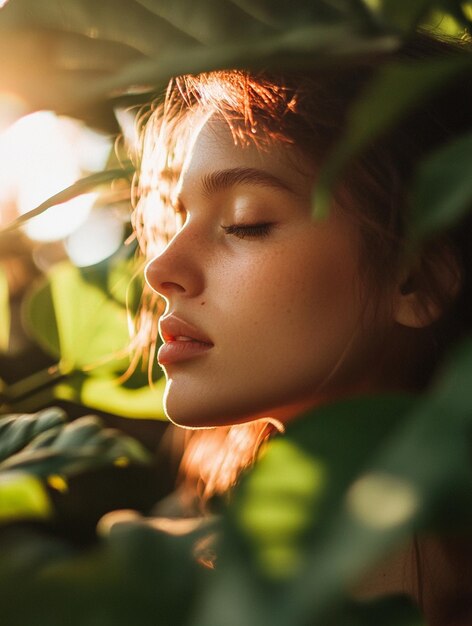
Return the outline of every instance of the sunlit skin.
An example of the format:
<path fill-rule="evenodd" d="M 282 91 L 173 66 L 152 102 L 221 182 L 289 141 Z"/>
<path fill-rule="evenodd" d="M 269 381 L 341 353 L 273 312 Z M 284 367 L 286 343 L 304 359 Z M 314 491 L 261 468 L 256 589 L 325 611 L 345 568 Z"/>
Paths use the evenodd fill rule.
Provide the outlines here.
<path fill-rule="evenodd" d="M 366 287 L 363 283 L 359 257 L 360 234 L 356 225 L 341 210 L 333 209 L 325 221 L 314 220 L 311 214 L 311 196 L 315 170 L 287 145 L 275 145 L 269 150 L 236 145 L 225 121 L 211 120 L 203 126 L 179 183 L 179 205 L 182 211 L 183 225 L 163 252 L 148 264 L 146 278 L 151 287 L 166 299 L 165 317 L 174 315 L 192 324 L 211 340 L 214 346 L 188 359 L 163 366 L 167 379 L 165 409 L 170 419 L 181 426 L 198 427 L 238 423 L 269 415 L 284 422 L 308 407 L 355 393 L 380 389 L 387 384 L 380 379 L 376 356 L 394 322 L 388 315 L 369 316 L 366 305 Z M 260 173 L 248 172 L 249 167 Z"/>

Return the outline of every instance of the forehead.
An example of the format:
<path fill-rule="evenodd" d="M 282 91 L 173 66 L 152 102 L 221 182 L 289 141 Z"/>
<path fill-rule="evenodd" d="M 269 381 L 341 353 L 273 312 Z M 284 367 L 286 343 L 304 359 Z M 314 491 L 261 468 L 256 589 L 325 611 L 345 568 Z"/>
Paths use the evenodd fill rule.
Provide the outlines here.
<path fill-rule="evenodd" d="M 252 168 L 259 170 L 275 177 L 296 193 L 304 197 L 310 197 L 314 178 L 314 166 L 295 147 L 287 142 L 267 140 L 267 137 L 258 137 L 258 133 L 265 131 L 257 131 L 254 135 L 254 141 L 249 140 L 243 144 L 235 136 L 226 120 L 215 118 L 209 118 L 201 127 L 196 135 L 187 155 L 181 172 L 178 188 L 191 187 L 199 184 L 204 177 L 216 171 L 229 170 L 233 168 Z"/>

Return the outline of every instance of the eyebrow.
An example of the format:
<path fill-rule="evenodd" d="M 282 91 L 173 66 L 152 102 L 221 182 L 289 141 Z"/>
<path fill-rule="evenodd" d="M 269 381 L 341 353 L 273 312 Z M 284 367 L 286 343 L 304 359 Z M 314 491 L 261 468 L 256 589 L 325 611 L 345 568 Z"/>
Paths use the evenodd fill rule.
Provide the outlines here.
<path fill-rule="evenodd" d="M 201 183 L 202 192 L 206 195 L 211 195 L 217 192 L 242 184 L 247 184 L 255 186 L 266 187 L 295 193 L 294 189 L 289 186 L 288 184 L 278 177 L 264 170 L 253 168 L 236 167 L 222 170 L 218 170 L 202 176 Z"/>

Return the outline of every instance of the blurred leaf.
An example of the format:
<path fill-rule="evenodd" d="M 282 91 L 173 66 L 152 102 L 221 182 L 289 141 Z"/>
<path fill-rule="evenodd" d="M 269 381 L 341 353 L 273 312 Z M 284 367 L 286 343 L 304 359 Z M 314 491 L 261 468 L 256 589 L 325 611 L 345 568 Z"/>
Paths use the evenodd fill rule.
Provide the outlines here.
<path fill-rule="evenodd" d="M 150 462 L 150 456 L 136 440 L 113 429 L 103 427 L 102 421 L 97 416 L 85 416 L 70 423 L 55 425 L 35 436 L 31 435 L 30 440 L 19 450 L 0 463 L 0 473 L 20 470 L 44 478 L 53 474 L 68 476 L 117 462 L 142 464 Z M 1 436 L 8 439 L 10 434 L 7 429 Z M 15 419 L 9 426 L 10 430 L 15 431 Z"/>
<path fill-rule="evenodd" d="M 440 10 L 452 17 L 459 27 L 466 28 L 470 28 L 472 25 L 472 3 L 461 0 L 442 0 L 436 4 L 438 4 Z"/>
<path fill-rule="evenodd" d="M 15 414 L 4 416 L 0 418 L 0 462 L 14 454 L 23 448 L 33 439 L 45 432 L 64 424 L 67 418 L 65 412 L 61 409 L 57 407 L 51 407 L 33 414 L 25 414 L 21 415 Z"/>
<path fill-rule="evenodd" d="M 60 0 L 49 0 L 40 4 L 32 0 L 23 0 L 9 3 L 0 13 L 0 32 L 24 29 L 79 34 L 91 40 L 114 42 L 148 55 L 156 54 L 163 46 L 184 44 L 188 39 L 185 35 L 165 20 L 159 18 L 156 14 L 145 9 L 143 5 L 133 0 L 103 0 L 98 4 L 92 0 L 68 0 L 66 8 Z M 61 51 L 60 47 L 52 58 L 61 62 Z"/>
<path fill-rule="evenodd" d="M 467 6 L 471 3 L 465 3 L 460 0 L 417 0 L 413 2 L 406 0 L 381 0 L 379 6 L 382 16 L 386 23 L 408 35 L 419 27 L 431 30 L 435 33 L 442 32 L 452 36 L 458 36 L 470 23 L 470 15 L 468 16 Z"/>
<path fill-rule="evenodd" d="M 89 369 L 96 365 L 92 373 L 98 375 L 105 373 L 125 371 L 129 364 L 126 350 L 129 343 L 129 336 L 126 310 L 121 304 L 117 303 L 107 291 L 92 282 L 93 270 L 85 272 L 65 262 L 54 266 L 46 280 L 33 290 L 25 303 L 24 318 L 29 331 L 42 347 L 53 356 L 61 360 L 71 370 Z"/>
<path fill-rule="evenodd" d="M 405 33 L 411 33 L 418 25 L 427 14 L 431 7 L 436 2 L 433 0 L 416 0 L 412 2 L 411 0 L 382 0 L 381 5 L 382 14 L 386 22 Z"/>
<path fill-rule="evenodd" d="M 61 545 L 57 536 L 54 542 L 30 535 L 13 537 L 2 545 L 2 563 L 6 560 L 10 567 L 0 566 L 0 583 L 4 597 L 0 606 L 0 622 L 9 626 L 23 626 L 31 624 L 38 626 L 96 626 L 178 626 L 189 624 L 192 611 L 205 571 L 194 559 L 193 547 L 200 533 L 189 533 L 179 536 L 163 532 L 141 523 L 123 523 L 116 526 L 97 548 L 68 556 L 61 553 Z M 26 553 L 22 563 L 16 565 L 14 556 L 22 542 Z M 33 558 L 39 551 L 41 560 L 39 564 Z"/>
<path fill-rule="evenodd" d="M 472 395 L 468 382 L 472 368 L 472 343 L 469 339 L 457 350 L 429 395 L 419 399 L 407 413 L 403 424 L 386 439 L 383 445 L 372 450 L 369 466 L 351 486 L 324 536 L 320 535 L 313 541 L 306 567 L 294 580 L 294 602 L 297 607 L 306 607 L 300 611 L 300 616 L 321 617 L 324 609 L 341 591 L 343 582 L 355 581 L 361 572 L 381 558 L 393 547 L 419 529 L 430 530 L 439 524 L 438 507 L 442 509 L 451 524 L 451 514 L 463 523 L 470 518 L 472 477 L 469 446 L 472 423 Z M 316 588 L 316 601 L 312 593 Z"/>
<path fill-rule="evenodd" d="M 163 397 L 166 379 L 162 378 L 151 388 L 147 383 L 137 388 L 128 388 L 124 385 L 120 385 L 118 380 L 105 377 L 90 377 L 74 374 L 54 387 L 54 395 L 57 399 L 71 401 L 99 410 L 130 418 L 167 420 L 163 407 Z"/>
<path fill-rule="evenodd" d="M 8 349 L 10 334 L 10 308 L 9 287 L 7 278 L 5 272 L 0 268 L 0 353 Z"/>
<path fill-rule="evenodd" d="M 375 15 L 361 0 L 347 1 L 320 0 L 310 3 L 303 1 L 270 4 L 265 0 L 249 3 L 245 0 L 200 0 L 196 3 L 184 0 L 170 2 L 166 0 L 104 0 L 98 7 L 93 0 L 69 0 L 66 9 L 60 0 L 51 0 L 40 6 L 33 0 L 17 0 L 6 5 L 0 15 L 0 88 L 14 93 L 27 101 L 32 109 L 49 109 L 88 117 L 87 106 L 102 107 L 106 100 L 117 95 L 116 86 L 123 93 L 160 88 L 162 81 L 173 75 L 199 70 L 246 65 L 266 66 L 270 61 L 289 62 L 296 57 L 299 64 L 317 62 L 307 57 L 307 52 L 322 56 L 364 52 L 368 49 L 383 49 L 394 44 L 389 38 L 392 29 L 382 27 Z M 153 61 L 143 66 L 136 62 L 147 57 Z"/>
<path fill-rule="evenodd" d="M 445 13 L 438 9 L 437 9 L 430 12 L 430 13 L 422 23 L 422 27 L 440 35 L 445 35 L 448 37 L 463 37 L 467 31 L 463 19 L 457 19 L 449 13 Z"/>
<path fill-rule="evenodd" d="M 264 22 L 258 20 L 229 0 L 186 0 L 178 2 L 170 0 L 137 0 L 139 4 L 187 35 L 196 42 L 207 45 L 224 42 L 229 38 L 244 41 L 261 36 L 271 31 Z M 166 48 L 162 47 L 161 51 Z"/>
<path fill-rule="evenodd" d="M 128 354 L 129 338 L 127 307 L 132 312 L 139 302 L 142 282 L 136 278 L 135 264 L 131 259 L 80 270 L 68 263 L 57 264 L 42 282 L 32 290 L 25 303 L 24 312 L 25 324 L 29 332 L 46 351 L 59 360 L 56 376 L 50 376 L 50 368 L 44 373 L 40 372 L 7 388 L 4 395 L 16 403 L 28 393 L 36 390 L 39 385 L 54 385 L 50 391 L 54 398 L 78 403 L 96 409 L 127 417 L 165 419 L 162 400 L 164 383 L 163 379 L 150 389 L 147 374 L 138 368 L 123 381 L 120 376 L 131 366 Z M 162 370 L 155 374 L 162 377 Z"/>
<path fill-rule="evenodd" d="M 346 0 L 342 1 L 322 0 L 316 0 L 312 2 L 306 2 L 306 0 L 284 0 L 274 3 L 269 0 L 259 0 L 251 2 L 251 0 L 232 0 L 238 5 L 261 21 L 271 24 L 279 30 L 309 22 L 316 23 L 330 23 L 343 21 L 348 22 L 356 22 L 365 27 L 366 33 L 373 24 L 379 28 L 375 13 L 365 0 Z"/>
<path fill-rule="evenodd" d="M 108 170 L 95 173 L 79 180 L 69 187 L 52 196 L 35 208 L 21 215 L 12 222 L 4 227 L 0 229 L 0 234 L 9 232 L 18 228 L 32 218 L 44 213 L 50 207 L 64 203 L 80 195 L 85 194 L 103 184 L 109 183 L 121 179 L 131 179 L 135 168 L 129 167 L 120 169 Z M 68 207 L 63 207 L 66 212 Z"/>
<path fill-rule="evenodd" d="M 247 42 L 229 40 L 227 44 L 221 44 L 210 47 L 194 47 L 183 50 L 164 50 L 158 58 L 144 60 L 129 64 L 114 75 L 98 80 L 90 86 L 88 97 L 93 99 L 102 97 L 104 93 L 118 93 L 132 85 L 146 86 L 163 84 L 174 76 L 187 73 L 196 73 L 217 69 L 249 67 L 256 69 L 265 69 L 275 66 L 279 68 L 290 68 L 313 67 L 329 60 L 356 55 L 392 50 L 399 45 L 398 39 L 389 33 L 374 33 L 367 38 L 355 24 L 341 22 L 328 24 L 306 24 L 270 36 Z"/>
<path fill-rule="evenodd" d="M 412 236 L 416 240 L 430 236 L 457 223 L 459 219 L 472 209 L 472 178 L 470 168 L 472 161 L 472 132 L 447 145 L 422 162 L 418 170 L 413 192 L 410 227 Z"/>
<path fill-rule="evenodd" d="M 333 151 L 322 168 L 314 192 L 314 215 L 321 217 L 326 214 L 333 186 L 340 176 L 345 166 L 368 146 L 402 119 L 410 110 L 435 93 L 472 64 L 470 57 L 468 55 L 437 60 L 417 61 L 402 64 L 396 63 L 382 69 L 370 84 L 361 97 L 350 109 L 347 131 Z"/>
<path fill-rule="evenodd" d="M 0 524 L 21 520 L 38 520 L 51 519 L 53 512 L 53 508 L 46 489 L 39 479 L 33 476 L 23 472 L 17 471 L 4 474 L 0 473 Z"/>
<path fill-rule="evenodd" d="M 301 595 L 304 605 L 308 604 L 305 592 L 315 601 L 327 589 L 330 593 L 329 600 L 340 600 L 346 584 L 345 572 L 339 569 L 345 564 L 344 554 L 332 549 L 325 560 L 324 543 L 342 510 L 343 497 L 350 483 L 368 464 L 373 455 L 400 426 L 413 402 L 412 398 L 404 396 L 386 396 L 351 400 L 319 408 L 291 423 L 285 434 L 270 441 L 254 467 L 236 488 L 227 516 L 225 531 L 219 549 L 218 569 L 203 598 L 202 609 L 194 626 L 215 626 L 223 621 L 228 626 L 266 626 L 313 624 L 326 625 L 329 615 L 325 603 L 316 614 L 323 619 L 307 619 L 307 613 L 298 604 Z M 309 554 L 322 567 L 314 578 L 305 578 Z M 364 554 L 360 546 L 357 555 L 361 560 Z M 303 589 L 303 593 L 295 587 L 295 580 Z M 332 601 L 328 608 L 334 610 Z"/>
<path fill-rule="evenodd" d="M 458 349 L 429 395 L 418 399 L 404 417 L 403 423 L 384 440 L 383 445 L 372 448 L 368 465 L 358 478 L 351 472 L 351 486 L 338 505 L 337 514 L 328 521 L 327 533 L 312 534 L 306 566 L 293 580 L 291 602 L 294 624 L 308 616 L 312 619 L 321 619 L 324 611 L 340 595 L 343 586 L 358 579 L 359 575 L 400 542 L 421 529 L 431 530 L 439 521 L 438 510 L 442 509 L 451 524 L 451 515 L 463 523 L 471 516 L 471 496 L 472 478 L 469 446 L 472 423 L 472 396 L 469 381 L 472 368 L 472 343 L 469 339 Z"/>

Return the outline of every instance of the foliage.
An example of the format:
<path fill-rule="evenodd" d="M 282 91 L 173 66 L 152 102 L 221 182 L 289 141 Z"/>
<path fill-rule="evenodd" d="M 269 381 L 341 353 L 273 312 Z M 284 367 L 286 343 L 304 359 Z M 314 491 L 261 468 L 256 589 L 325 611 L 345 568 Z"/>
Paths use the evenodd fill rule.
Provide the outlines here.
<path fill-rule="evenodd" d="M 30 289 L 23 305 L 24 325 L 43 350 L 56 360 L 56 365 L 34 374 L 29 378 L 3 388 L 3 397 L 10 410 L 35 410 L 36 394 L 40 393 L 42 403 L 58 400 L 72 401 L 94 409 L 106 411 L 127 417 L 164 419 L 162 404 L 163 381 L 157 382 L 153 387 L 149 387 L 147 373 L 137 370 L 127 375 L 130 366 L 129 341 L 129 317 L 137 307 L 142 284 L 134 275 L 135 269 L 132 260 L 112 260 L 102 265 L 80 269 L 67 262 L 55 265 L 45 277 Z"/>
<path fill-rule="evenodd" d="M 303 416 L 270 442 L 256 467 L 244 477 L 218 519 L 177 534 L 167 533 L 155 520 L 137 517 L 98 526 L 101 534 L 92 548 L 80 549 L 71 530 L 74 523 L 95 525 L 101 514 L 123 506 L 145 510 L 150 494 L 140 476 L 128 483 L 121 478 L 129 466 L 144 467 L 148 459 L 138 443 L 104 428 L 95 418 L 86 417 L 68 425 L 64 413 L 55 409 L 29 416 L 19 413 L 39 408 L 39 400 L 68 399 L 130 417 L 162 417 L 159 382 L 152 392 L 140 370 L 126 382 L 127 300 L 136 308 L 138 295 L 124 293 L 137 268 L 129 261 L 116 258 L 111 264 L 81 271 L 68 265 L 57 266 L 31 290 L 24 306 L 24 320 L 31 334 L 57 365 L 1 390 L 4 416 L 0 420 L 0 583 L 2 590 L 1 622 L 9 625 L 184 624 L 191 626 L 301 626 L 305 624 L 356 626 L 374 623 L 401 626 L 423 624 L 416 610 L 401 598 L 355 603 L 345 590 L 413 531 L 450 528 L 452 519 L 467 527 L 471 517 L 469 439 L 472 401 L 469 381 L 472 370 L 471 341 L 457 347 L 442 375 L 422 398 L 387 396 L 346 401 Z M 172 75 L 224 67 L 306 67 L 348 62 L 359 55 L 395 49 L 416 27 L 443 19 L 451 33 L 470 28 L 471 5 L 457 0 L 388 1 L 222 0 L 104 0 L 98 4 L 88 0 L 11 0 L 0 12 L 0 90 L 9 90 L 23 98 L 30 110 L 47 108 L 74 115 L 102 128 L 113 128 L 111 108 L 147 101 Z M 382 68 L 351 113 L 348 131 L 321 172 L 314 209 L 325 211 L 331 188 L 349 160 L 472 62 L 468 58 L 437 63 L 426 62 Z M 472 192 L 468 170 L 472 147 L 468 135 L 432 154 L 421 164 L 413 184 L 411 234 L 417 241 L 448 228 L 469 211 Z M 115 178 L 131 178 L 128 164 L 88 178 L 41 205 L 37 211 Z M 196 543 L 216 531 L 218 561 L 214 573 L 201 568 L 193 555 Z M 68 492 L 92 471 L 93 480 L 73 496 L 89 514 L 85 522 L 79 507 L 63 505 Z M 93 471 L 118 471 L 101 482 Z M 119 483 L 120 498 L 110 498 L 111 486 Z M 0 329 L 0 348 L 6 343 L 6 331 Z M 0 312 L 5 299 L 0 286 Z M 141 484 L 140 499 L 132 499 Z"/>

